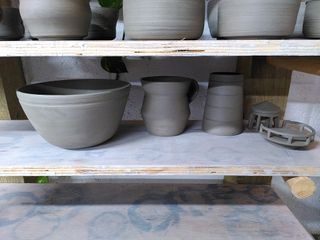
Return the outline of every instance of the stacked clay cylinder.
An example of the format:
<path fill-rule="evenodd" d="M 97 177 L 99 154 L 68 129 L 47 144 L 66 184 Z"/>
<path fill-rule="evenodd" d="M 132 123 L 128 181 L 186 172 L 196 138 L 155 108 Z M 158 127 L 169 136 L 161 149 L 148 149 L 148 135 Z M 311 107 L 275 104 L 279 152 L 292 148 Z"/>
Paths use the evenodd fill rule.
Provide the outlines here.
<path fill-rule="evenodd" d="M 203 130 L 211 134 L 225 136 L 230 136 L 240 134 L 243 130 L 243 75 L 236 73 L 212 73 L 210 76 L 209 86 L 207 94 L 207 98 L 203 122 Z"/>

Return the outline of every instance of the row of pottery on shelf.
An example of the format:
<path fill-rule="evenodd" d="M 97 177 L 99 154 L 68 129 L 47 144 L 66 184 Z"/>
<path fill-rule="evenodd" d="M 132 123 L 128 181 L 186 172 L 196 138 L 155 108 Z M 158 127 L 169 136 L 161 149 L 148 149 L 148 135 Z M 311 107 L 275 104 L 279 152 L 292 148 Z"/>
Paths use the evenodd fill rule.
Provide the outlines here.
<path fill-rule="evenodd" d="M 87 35 L 87 39 L 113 39 L 115 35 L 115 29 L 118 18 L 118 9 L 102 8 L 96 0 L 91 1 L 89 6 L 89 0 L 20 0 L 20 11 L 23 21 L 33 38 L 40 39 L 84 39 Z M 301 0 L 211 0 L 208 5 L 208 22 L 212 36 L 222 38 L 275 38 L 288 37 L 293 33 L 296 22 Z M 123 0 L 123 10 L 126 38 L 136 40 L 166 40 L 197 39 L 201 37 L 204 28 L 205 10 L 205 0 Z M 8 6 L 1 5 L 0 39 L 18 39 L 23 37 L 23 26 L 18 9 Z M 320 38 L 320 0 L 308 0 L 306 9 L 304 27 L 305 36 L 311 38 Z"/>
<path fill-rule="evenodd" d="M 84 80 L 72 80 L 58 81 L 34 84 L 21 88 L 17 93 L 20 103 L 29 119 L 34 127 L 42 137 L 52 144 L 67 149 L 76 149 L 94 146 L 104 142 L 111 138 L 116 132 L 122 118 L 130 89 L 130 84 L 126 82 L 113 80 Z M 189 105 L 197 96 L 199 89 L 197 81 L 188 78 L 180 77 L 168 77 L 148 77 L 142 79 L 142 84 L 145 94 L 142 110 L 142 114 L 147 130 L 152 134 L 160 136 L 174 136 L 182 133 L 186 128 L 190 113 Z M 212 98 L 207 101 L 216 101 L 220 102 L 224 99 Z M 226 93 L 228 89 L 220 89 Z M 217 115 L 222 114 L 218 110 Z M 227 131 L 226 135 L 231 135 Z M 223 107 L 219 110 L 223 111 Z"/>
<path fill-rule="evenodd" d="M 130 83 L 114 80 L 84 80 L 67 80 L 35 84 L 24 87 L 17 91 L 19 101 L 30 121 L 39 134 L 51 144 L 68 149 L 77 149 L 95 146 L 108 140 L 116 133 L 122 118 L 130 90 Z M 145 94 L 142 109 L 142 114 L 148 133 L 159 136 L 173 136 L 181 134 L 186 128 L 190 113 L 189 105 L 197 96 L 199 89 L 198 81 L 182 77 L 159 76 L 142 78 L 142 84 Z M 243 75 L 234 73 L 212 73 L 210 79 L 203 123 L 203 130 L 214 135 L 230 136 L 240 134 L 243 130 Z M 299 122 L 294 129 L 291 122 L 285 122 L 281 125 L 279 120 L 280 116 L 280 108 L 268 102 L 263 102 L 252 107 L 248 128 L 262 133 L 266 139 L 272 142 L 291 147 L 306 147 L 314 140 L 315 132 L 312 127 Z"/>

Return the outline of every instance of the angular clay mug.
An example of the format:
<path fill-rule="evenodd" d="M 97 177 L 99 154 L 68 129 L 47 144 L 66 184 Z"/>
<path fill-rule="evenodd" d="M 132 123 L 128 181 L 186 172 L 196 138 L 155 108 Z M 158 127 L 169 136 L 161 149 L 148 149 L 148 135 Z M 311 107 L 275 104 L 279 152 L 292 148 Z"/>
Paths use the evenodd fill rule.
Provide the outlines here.
<path fill-rule="evenodd" d="M 141 79 L 143 88 L 145 92 L 144 100 L 142 108 L 142 115 L 148 132 L 154 135 L 161 136 L 173 136 L 181 134 L 185 130 L 190 114 L 189 104 L 196 98 L 199 90 L 199 86 L 196 80 L 182 77 L 168 76 L 158 76 L 154 77 L 149 77 Z"/>

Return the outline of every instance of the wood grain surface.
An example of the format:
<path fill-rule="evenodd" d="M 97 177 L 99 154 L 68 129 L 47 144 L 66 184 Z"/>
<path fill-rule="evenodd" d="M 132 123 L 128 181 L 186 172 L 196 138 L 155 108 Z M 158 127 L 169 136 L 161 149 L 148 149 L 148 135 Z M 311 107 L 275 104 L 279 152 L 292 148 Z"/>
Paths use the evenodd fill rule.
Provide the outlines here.
<path fill-rule="evenodd" d="M 4 41 L 0 42 L 0 56 L 4 57 L 15 56 L 320 56 L 320 41 L 316 40 L 308 40 L 301 39 L 297 40 L 202 40 L 190 41 L 186 40 L 172 41 Z"/>

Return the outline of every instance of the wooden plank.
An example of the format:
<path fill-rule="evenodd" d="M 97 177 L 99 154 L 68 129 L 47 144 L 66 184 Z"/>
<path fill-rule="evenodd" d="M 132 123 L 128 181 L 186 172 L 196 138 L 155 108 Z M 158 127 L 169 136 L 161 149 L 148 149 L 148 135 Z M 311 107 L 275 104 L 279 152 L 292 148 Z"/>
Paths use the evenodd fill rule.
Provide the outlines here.
<path fill-rule="evenodd" d="M 0 120 L 21 119 L 27 119 L 20 105 L 16 96 L 16 89 L 25 85 L 25 80 L 21 60 L 20 58 L 0 58 Z M 0 183 L 24 183 L 24 178 L 22 177 L 0 177 Z"/>
<path fill-rule="evenodd" d="M 90 149 L 77 151 L 65 150 L 52 146 L 42 139 L 32 128 L 27 121 L 1 121 L 0 126 L 0 176 L 121 176 L 144 176 L 148 177 L 159 176 L 220 176 L 224 175 L 235 176 L 320 176 L 320 146 L 318 140 L 311 145 L 309 149 L 304 151 L 291 149 L 269 143 L 258 133 L 246 132 L 238 136 L 228 137 L 213 136 L 202 131 L 200 122 L 193 123 L 185 133 L 178 136 L 165 138 L 153 136 L 147 133 L 143 125 L 122 125 L 117 135 L 107 143 Z"/>
<path fill-rule="evenodd" d="M 254 186 L 190 185 L 152 185 L 134 184 L 64 185 L 1 185 L 0 190 L 0 201 L 1 221 L 0 234 L 2 239 L 11 240 L 25 239 L 72 240 L 111 240 L 150 239 L 191 240 L 195 239 L 208 240 L 218 240 L 222 239 L 237 240 L 241 239 L 252 240 L 309 240 L 313 239 L 295 218 L 287 207 L 283 204 L 275 193 L 267 186 L 258 187 Z"/>
<path fill-rule="evenodd" d="M 174 41 L 4 41 L 0 42 L 0 56 L 4 57 L 11 56 L 320 56 L 320 40 L 310 40 L 300 39 L 298 40 L 204 40 L 188 41 L 184 40 Z"/>
<path fill-rule="evenodd" d="M 307 73 L 311 74 L 320 75 L 320 58 L 314 57 L 268 57 L 267 59 L 268 63 L 277 67 L 284 68 L 293 71 L 298 71 Z"/>

